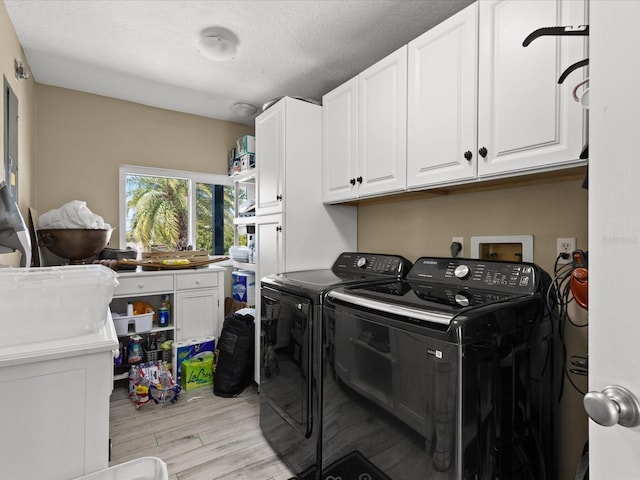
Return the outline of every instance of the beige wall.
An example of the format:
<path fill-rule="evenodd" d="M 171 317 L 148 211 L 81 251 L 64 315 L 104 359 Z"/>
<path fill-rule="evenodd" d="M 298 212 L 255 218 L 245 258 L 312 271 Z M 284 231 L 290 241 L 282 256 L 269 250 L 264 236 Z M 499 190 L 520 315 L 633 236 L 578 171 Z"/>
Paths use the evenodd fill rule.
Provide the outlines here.
<path fill-rule="evenodd" d="M 534 262 L 552 274 L 556 253 L 556 237 L 577 237 L 577 248 L 588 250 L 587 191 L 581 188 L 582 179 L 555 183 L 551 182 L 467 193 L 456 193 L 437 197 L 377 202 L 360 205 L 358 211 L 358 251 L 398 253 L 413 261 L 422 256 L 450 256 L 449 246 L 452 236 L 464 236 L 464 253 L 469 256 L 470 236 L 533 234 L 534 238 Z M 558 480 L 572 480 L 575 476 L 576 467 L 587 433 L 588 421 L 582 405 L 582 397 L 566 380 L 559 415 L 559 435 Z M 568 355 L 587 355 L 587 330 L 567 326 L 566 333 Z M 585 391 L 587 387 L 586 377 L 571 375 L 578 387 Z M 587 320 L 586 311 L 580 310 L 574 313 L 576 322 L 583 323 Z"/>
<path fill-rule="evenodd" d="M 40 214 L 72 200 L 86 201 L 89 208 L 113 226 L 118 226 L 118 181 L 119 165 L 124 164 L 219 174 L 228 174 L 227 154 L 237 138 L 254 130 L 250 126 L 175 112 L 81 92 L 38 84 L 37 89 L 37 170 L 35 176 L 35 206 Z M 117 235 L 113 236 L 110 246 L 116 248 Z"/>
<path fill-rule="evenodd" d="M 358 212 L 358 247 L 360 251 L 384 251 L 403 255 L 412 261 L 423 255 L 440 256 L 450 256 L 449 248 L 452 236 L 464 236 L 464 254 L 470 255 L 470 236 L 533 234 L 534 238 L 534 261 L 548 271 L 552 272 L 555 259 L 557 237 L 577 237 L 577 247 L 587 250 L 588 242 L 587 201 L 587 191 L 581 188 L 581 179 L 568 182 L 552 182 L 468 193 L 454 193 L 437 197 L 390 202 L 360 206 Z"/>
<path fill-rule="evenodd" d="M 32 75 L 28 80 L 17 80 L 15 76 L 14 60 L 23 61 L 29 70 L 24 53 L 16 35 L 14 28 L 7 13 L 4 2 L 0 2 L 0 87 L 4 85 L 1 77 L 4 76 L 18 99 L 19 116 L 18 125 L 18 161 L 19 171 L 18 178 L 19 206 L 26 220 L 27 207 L 33 202 L 33 176 L 35 131 L 35 82 Z M 4 95 L 3 95 L 0 120 L 1 132 L 4 132 Z M 4 160 L 4 133 L 0 133 L 0 151 Z M 4 163 L 0 161 L 0 179 L 4 179 Z"/>

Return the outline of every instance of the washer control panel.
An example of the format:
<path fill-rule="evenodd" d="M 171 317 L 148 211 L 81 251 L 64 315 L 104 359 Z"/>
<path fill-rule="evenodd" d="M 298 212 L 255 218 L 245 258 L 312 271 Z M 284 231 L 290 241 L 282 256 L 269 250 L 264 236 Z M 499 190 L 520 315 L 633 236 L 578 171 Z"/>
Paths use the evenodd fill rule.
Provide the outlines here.
<path fill-rule="evenodd" d="M 402 256 L 391 255 L 351 252 L 344 252 L 338 258 L 332 267 L 332 271 L 337 274 L 343 273 L 347 274 L 359 273 L 366 274 L 387 275 L 393 277 L 403 278 L 412 266 L 412 264 Z"/>
<path fill-rule="evenodd" d="M 487 289 L 495 291 L 524 294 L 535 293 L 539 274 L 539 269 L 536 265 L 528 263 L 515 263 L 469 259 L 440 258 L 422 257 L 416 261 L 413 267 L 407 276 L 407 280 L 413 280 L 421 282 L 430 282 L 458 287 L 462 289 Z"/>

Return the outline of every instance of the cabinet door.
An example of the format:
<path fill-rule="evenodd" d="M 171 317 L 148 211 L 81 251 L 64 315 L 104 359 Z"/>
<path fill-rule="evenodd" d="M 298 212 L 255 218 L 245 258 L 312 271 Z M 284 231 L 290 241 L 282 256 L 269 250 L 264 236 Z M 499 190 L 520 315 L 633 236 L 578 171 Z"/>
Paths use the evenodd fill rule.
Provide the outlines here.
<path fill-rule="evenodd" d="M 358 77 L 354 78 L 323 96 L 323 200 L 327 203 L 353 199 L 357 197 L 356 177 L 358 176 L 357 165 L 358 127 L 357 123 L 358 91 Z"/>
<path fill-rule="evenodd" d="M 218 289 L 195 289 L 176 292 L 175 297 L 175 311 L 177 327 L 176 337 L 176 341 L 183 341 L 195 338 L 210 336 L 214 336 L 218 337 L 220 333 L 220 321 L 218 313 L 219 299 L 219 294 Z"/>
<path fill-rule="evenodd" d="M 276 215 L 262 216 L 256 217 L 256 265 L 257 269 L 256 274 L 256 318 L 262 318 L 261 306 L 261 284 L 260 279 L 267 275 L 285 271 L 284 256 L 284 246 L 282 230 L 283 227 L 282 222 L 283 217 L 280 213 Z M 261 322 L 255 322 L 255 338 L 254 379 L 259 386 L 260 380 L 261 359 L 260 354 Z"/>
<path fill-rule="evenodd" d="M 479 121 L 478 147 L 486 149 L 486 157 L 478 159 L 478 173 L 480 177 L 503 173 L 517 173 L 581 163 L 579 157 L 583 144 L 583 111 L 579 104 L 573 101 L 571 93 L 573 86 L 583 79 L 586 69 L 579 69 L 570 75 L 562 85 L 558 85 L 558 78 L 567 67 L 587 57 L 584 36 L 544 36 L 534 40 L 526 49 L 522 44 L 527 35 L 540 27 L 586 24 L 584 2 L 567 0 L 488 0 L 479 2 Z"/>
<path fill-rule="evenodd" d="M 282 212 L 282 205 L 283 184 L 285 176 L 284 167 L 285 143 L 285 109 L 286 103 L 283 99 L 270 108 L 256 119 L 256 165 L 258 169 L 257 182 L 257 189 L 256 214 L 261 215 Z"/>
<path fill-rule="evenodd" d="M 267 217 L 259 217 L 256 224 L 257 236 L 257 262 L 259 273 L 255 280 L 264 276 L 285 271 L 283 228 L 282 215 L 272 215 Z M 256 284 L 257 289 L 260 286 Z"/>
<path fill-rule="evenodd" d="M 403 190 L 406 186 L 406 131 L 407 99 L 407 45 L 401 48 L 358 75 L 358 175 L 357 179 L 358 193 L 360 197 Z"/>
<path fill-rule="evenodd" d="M 474 178 L 476 174 L 476 130 L 477 14 L 477 4 L 473 4 L 408 44 L 408 102 L 407 187 L 418 187 Z"/>

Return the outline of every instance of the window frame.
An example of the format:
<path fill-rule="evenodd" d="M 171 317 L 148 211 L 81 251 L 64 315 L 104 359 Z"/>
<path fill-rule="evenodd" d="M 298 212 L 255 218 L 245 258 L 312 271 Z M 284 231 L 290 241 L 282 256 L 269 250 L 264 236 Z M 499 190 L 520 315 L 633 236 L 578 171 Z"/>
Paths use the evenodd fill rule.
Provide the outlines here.
<path fill-rule="evenodd" d="M 126 179 L 127 175 L 136 175 L 156 177 L 164 177 L 184 179 L 189 182 L 189 245 L 195 245 L 196 233 L 196 223 L 192 220 L 196 218 L 195 183 L 202 183 L 226 186 L 234 186 L 233 180 L 227 175 L 161 168 L 130 165 L 123 164 L 119 166 L 119 236 L 118 234 L 120 248 L 125 248 L 126 244 L 126 217 L 127 213 L 126 200 Z"/>

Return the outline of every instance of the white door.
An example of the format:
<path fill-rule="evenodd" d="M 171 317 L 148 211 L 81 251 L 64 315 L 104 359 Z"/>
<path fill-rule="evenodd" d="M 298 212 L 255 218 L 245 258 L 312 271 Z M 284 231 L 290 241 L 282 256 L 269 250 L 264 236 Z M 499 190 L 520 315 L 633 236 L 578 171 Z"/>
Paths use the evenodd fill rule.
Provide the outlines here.
<path fill-rule="evenodd" d="M 178 320 L 176 341 L 183 341 L 212 335 L 218 337 L 220 333 L 219 317 L 218 313 L 219 297 L 218 289 L 198 289 L 192 290 L 179 291 L 175 295 L 175 302 L 176 316 Z"/>
<path fill-rule="evenodd" d="M 356 179 L 359 197 L 402 190 L 406 187 L 407 64 L 407 47 L 404 46 L 367 69 L 358 76 L 358 175 Z"/>
<path fill-rule="evenodd" d="M 521 45 L 530 33 L 542 27 L 585 24 L 584 0 L 482 0 L 479 4 L 479 60 L 478 149 L 481 156 L 478 160 L 478 177 L 485 177 L 508 172 L 525 172 L 573 162 L 578 163 L 583 144 L 583 114 L 571 99 L 571 90 L 567 84 L 557 85 L 558 79 L 566 67 L 585 58 L 586 52 L 584 37 L 556 36 L 543 36 L 534 40 L 526 48 Z M 584 69 L 571 74 L 570 80 L 581 79 Z"/>
<path fill-rule="evenodd" d="M 640 67 L 636 35 L 640 17 L 640 1 L 590 0 L 590 84 L 593 92 L 590 96 L 589 229 L 589 391 L 600 392 L 609 385 L 622 385 L 640 399 L 640 378 L 637 352 L 640 339 L 640 313 L 633 303 L 638 296 L 640 261 L 637 249 L 640 242 L 640 191 L 638 187 L 640 155 L 640 97 L 637 92 Z M 640 478 L 640 426 L 629 428 L 618 425 L 603 427 L 590 420 L 590 478 L 594 480 L 630 480 Z"/>
<path fill-rule="evenodd" d="M 271 215 L 256 217 L 256 253 L 257 257 L 256 262 L 258 266 L 259 277 L 261 278 L 267 275 L 284 272 L 285 270 L 284 252 L 282 215 Z"/>
<path fill-rule="evenodd" d="M 286 103 L 284 98 L 256 118 L 255 130 L 256 136 L 256 150 L 257 186 L 256 215 L 263 215 L 281 212 L 282 207 L 283 180 L 285 176 L 284 168 L 285 144 L 285 111 Z"/>
<path fill-rule="evenodd" d="M 408 91 L 407 188 L 417 187 L 474 178 L 476 174 L 476 108 L 477 102 L 476 89 L 477 67 L 477 2 L 476 2 L 408 44 Z"/>
<path fill-rule="evenodd" d="M 357 198 L 357 188 L 356 184 L 357 170 L 357 155 L 358 133 L 357 129 L 358 87 L 358 78 L 355 77 L 323 96 L 323 201 L 328 203 Z"/>

